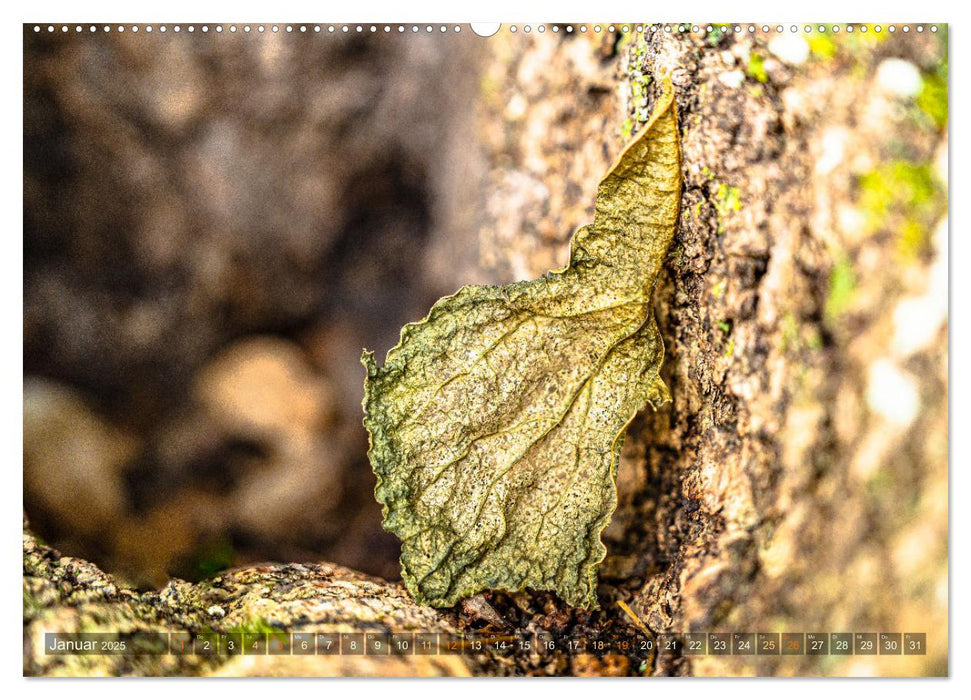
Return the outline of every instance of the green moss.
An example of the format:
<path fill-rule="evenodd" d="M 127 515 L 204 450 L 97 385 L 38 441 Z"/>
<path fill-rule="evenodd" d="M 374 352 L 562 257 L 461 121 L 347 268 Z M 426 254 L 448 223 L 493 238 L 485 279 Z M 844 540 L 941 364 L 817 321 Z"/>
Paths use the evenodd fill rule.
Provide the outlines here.
<path fill-rule="evenodd" d="M 621 127 L 621 139 L 623 143 L 629 140 L 633 132 L 633 121 L 631 118 L 627 118 L 624 122 Z"/>
<path fill-rule="evenodd" d="M 717 320 L 716 325 L 728 339 L 724 356 L 729 357 L 734 354 L 735 346 L 735 340 L 729 337 L 733 328 L 733 322 L 729 319 Z"/>
<path fill-rule="evenodd" d="M 837 321 L 850 305 L 856 288 L 856 282 L 851 261 L 845 253 L 841 253 L 837 258 L 830 274 L 828 294 L 825 306 L 825 314 L 828 321 Z"/>
<path fill-rule="evenodd" d="M 636 119 L 638 123 L 647 123 L 649 116 L 647 109 L 648 101 L 648 89 L 651 82 L 651 76 L 637 72 L 632 76 L 631 83 L 631 99 Z"/>
<path fill-rule="evenodd" d="M 715 193 L 716 206 L 721 213 L 739 212 L 741 208 L 741 203 L 740 190 L 736 187 L 730 186 L 720 182 L 715 189 Z"/>
<path fill-rule="evenodd" d="M 834 58 L 838 52 L 838 46 L 832 37 L 820 33 L 814 32 L 808 39 L 810 50 L 813 57 L 819 60 L 829 60 Z"/>
<path fill-rule="evenodd" d="M 622 28 L 625 25 L 615 25 L 619 38 L 617 44 L 617 49 L 618 53 L 627 48 L 638 35 L 636 32 L 630 31 L 624 32 Z"/>
<path fill-rule="evenodd" d="M 921 90 L 916 99 L 917 106 L 932 122 L 938 130 L 946 130 L 948 119 L 948 65 L 945 61 L 934 71 L 924 76 Z"/>
<path fill-rule="evenodd" d="M 860 195 L 859 202 L 867 217 L 867 225 L 871 231 L 880 228 L 886 218 L 901 200 L 909 207 L 925 205 L 934 195 L 935 189 L 928 165 L 919 166 L 909 162 L 897 160 L 885 164 L 859 178 Z"/>
<path fill-rule="evenodd" d="M 728 185 L 724 183 L 718 183 L 715 187 L 713 193 L 713 198 L 718 220 L 718 225 L 717 232 L 720 236 L 724 231 L 723 223 L 725 218 L 731 214 L 739 212 L 741 208 L 741 199 L 740 190 L 736 187 Z"/>
<path fill-rule="evenodd" d="M 877 25 L 873 24 L 862 24 L 857 26 L 857 30 L 852 36 L 852 40 L 861 43 L 873 45 L 883 42 L 890 36 L 888 32 L 882 31 L 878 33 L 875 29 Z M 866 32 L 862 31 L 865 26 Z"/>
<path fill-rule="evenodd" d="M 908 219 L 903 224 L 898 234 L 898 250 L 902 257 L 906 259 L 912 259 L 918 257 L 925 248 L 927 241 L 927 233 L 926 229 L 914 220 Z"/>
<path fill-rule="evenodd" d="M 635 121 L 632 125 L 632 133 L 638 125 L 648 121 L 649 115 L 647 108 L 649 97 L 649 87 L 652 81 L 652 77 L 646 73 L 645 60 L 647 52 L 647 45 L 642 34 L 631 32 L 627 44 L 633 43 L 632 48 L 629 52 L 629 69 L 630 77 L 629 81 L 631 93 L 631 104 Z M 622 40 L 618 47 L 626 43 Z"/>
<path fill-rule="evenodd" d="M 712 23 L 712 32 L 708 32 L 706 39 L 708 43 L 711 47 L 717 47 L 722 41 L 728 32 L 722 31 L 720 24 Z"/>
<path fill-rule="evenodd" d="M 875 31 L 875 25 L 854 24 L 854 32 L 841 32 L 837 34 L 814 31 L 805 37 L 810 49 L 811 55 L 815 61 L 828 61 L 838 58 L 842 59 L 849 55 L 856 59 L 851 66 L 851 73 L 857 78 L 864 79 L 872 63 L 871 53 L 875 45 L 886 40 L 891 36 L 885 27 L 879 33 Z"/>
<path fill-rule="evenodd" d="M 892 230 L 897 233 L 899 252 L 906 258 L 912 258 L 920 254 L 926 246 L 929 231 L 946 207 L 943 192 L 935 180 L 930 164 L 918 164 L 902 160 L 895 160 L 884 164 L 859 178 L 859 196 L 858 203 L 864 215 L 864 224 L 868 233 L 884 230 Z"/>
<path fill-rule="evenodd" d="M 281 631 L 279 627 L 274 626 L 262 618 L 253 618 L 240 625 L 226 628 L 226 633 L 243 633 L 248 634 L 269 633 L 278 633 Z"/>
<path fill-rule="evenodd" d="M 856 29 L 851 33 L 840 34 L 840 45 L 846 47 L 850 52 L 863 58 L 863 54 L 872 50 L 874 46 L 886 40 L 890 35 L 885 29 L 879 33 L 875 31 L 876 25 L 855 25 Z M 866 27 L 866 31 L 862 31 L 862 27 Z"/>
<path fill-rule="evenodd" d="M 726 337 L 730 336 L 733 328 L 732 320 L 723 319 L 716 322 L 716 325 Z M 735 350 L 735 340 L 729 337 L 724 354 L 725 357 L 729 357 L 733 355 Z"/>
<path fill-rule="evenodd" d="M 752 52 L 749 57 L 749 61 L 746 70 L 747 75 L 764 84 L 768 82 L 768 76 L 766 72 L 764 60 L 761 54 L 757 52 Z"/>

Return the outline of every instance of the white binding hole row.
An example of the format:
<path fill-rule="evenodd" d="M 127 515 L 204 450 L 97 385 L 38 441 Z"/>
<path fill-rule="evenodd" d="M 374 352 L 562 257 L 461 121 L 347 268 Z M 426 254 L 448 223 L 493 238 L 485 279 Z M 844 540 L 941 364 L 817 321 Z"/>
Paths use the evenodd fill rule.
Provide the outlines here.
<path fill-rule="evenodd" d="M 667 33 L 739 33 L 783 33 L 788 28 L 782 25 L 751 25 L 727 24 L 706 26 L 679 24 L 649 25 L 592 25 L 540 25 L 535 26 L 536 32 L 543 33 L 547 31 L 571 33 L 604 32 L 638 33 L 663 31 Z M 803 33 L 848 33 L 873 31 L 877 33 L 884 31 L 910 33 L 911 25 L 824 25 L 807 25 L 802 26 Z M 327 33 L 344 32 L 364 33 L 366 28 L 369 33 L 391 33 L 395 28 L 399 34 L 407 31 L 433 33 L 436 27 L 432 25 L 366 25 L 327 25 Z M 122 33 L 126 31 L 151 33 L 157 29 L 159 33 L 184 31 L 182 25 L 119 25 L 113 30 Z M 286 33 L 293 33 L 295 28 L 301 33 L 322 33 L 322 25 L 283 25 Z M 45 26 L 48 33 L 60 32 L 65 35 L 70 32 L 72 25 L 51 25 Z M 234 25 L 228 25 L 229 33 L 251 33 L 251 25 Z M 913 32 L 922 33 L 927 29 L 933 33 L 938 33 L 938 25 L 913 25 Z M 440 33 L 461 33 L 460 25 L 448 26 L 436 25 Z M 509 33 L 518 33 L 520 26 L 510 25 L 506 28 Z M 194 33 L 197 29 L 197 25 L 185 25 L 185 32 Z M 525 24 L 521 27 L 522 33 L 531 33 L 534 27 Z M 73 25 L 74 33 L 83 33 L 84 25 Z M 209 33 L 210 25 L 199 25 L 198 29 L 203 33 Z M 223 33 L 225 25 L 213 25 L 215 33 Z M 111 24 L 100 27 L 105 34 L 113 31 Z M 42 25 L 33 25 L 33 32 L 38 33 L 44 31 Z M 790 25 L 787 30 L 795 34 L 800 28 L 796 25 Z M 257 33 L 265 33 L 265 25 L 256 25 Z M 280 25 L 271 25 L 270 30 L 275 33 L 280 32 Z M 89 25 L 88 32 L 95 33 L 99 28 L 95 25 Z"/>

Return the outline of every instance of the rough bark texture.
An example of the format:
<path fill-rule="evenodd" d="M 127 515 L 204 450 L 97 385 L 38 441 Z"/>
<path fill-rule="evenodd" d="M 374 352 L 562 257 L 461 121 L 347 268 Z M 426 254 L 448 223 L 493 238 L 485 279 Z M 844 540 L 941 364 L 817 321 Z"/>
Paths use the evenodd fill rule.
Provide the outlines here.
<path fill-rule="evenodd" d="M 928 239 L 916 260 L 907 260 L 889 231 L 867 238 L 859 221 L 839 222 L 842 212 L 860 196 L 852 184 L 861 159 L 872 167 L 888 157 L 888 136 L 879 125 L 892 119 L 873 93 L 872 69 L 884 56 L 901 54 L 930 70 L 947 55 L 934 38 L 894 46 L 888 41 L 862 56 L 851 51 L 796 71 L 769 57 L 766 75 L 753 75 L 753 55 L 769 56 L 763 40 L 721 34 L 688 36 L 659 32 L 617 46 L 621 61 L 595 61 L 585 39 L 566 40 L 553 49 L 542 39 L 518 41 L 497 105 L 526 99 L 525 124 L 503 119 L 513 169 L 500 167 L 496 181 L 538 180 L 546 167 L 558 176 L 536 187 L 537 207 L 516 224 L 527 242 L 517 244 L 501 225 L 489 252 L 530 276 L 561 261 L 561 236 L 590 217 L 586 193 L 621 144 L 616 125 L 646 114 L 644 77 L 666 69 L 676 78 L 686 176 L 681 225 L 655 298 L 667 354 L 663 376 L 672 388 L 673 403 L 657 413 L 648 410 L 630 432 L 619 472 L 620 507 L 608 532 L 601 601 L 626 600 L 652 631 L 830 631 L 881 627 L 927 629 L 937 639 L 931 656 L 874 662 L 828 658 L 659 658 L 648 672 L 659 674 L 941 673 L 946 666 L 946 504 L 947 382 L 946 327 L 935 326 L 918 353 L 901 353 L 888 322 L 896 303 L 922 294 L 937 271 Z M 872 361 L 884 355 L 911 367 L 935 367 L 920 374 L 922 412 L 901 429 L 885 419 L 866 392 L 873 392 Z M 938 159 L 947 142 L 933 128 L 909 125 L 909 157 L 924 164 Z M 846 255 L 858 276 L 851 309 L 835 311 L 834 269 Z M 829 129 L 851 131 L 844 161 L 822 167 L 821 143 Z M 946 174 L 934 215 L 923 222 L 927 237 L 946 215 Z M 491 210 L 509 212 L 516 199 L 497 190 Z M 544 72 L 531 66 L 549 63 L 569 70 Z M 583 148 L 562 148 L 566 138 Z"/>
<path fill-rule="evenodd" d="M 618 475 L 619 507 L 603 538 L 608 550 L 598 591 L 602 612 L 570 609 L 548 594 L 490 595 L 468 607 L 439 612 L 413 605 L 401 588 L 332 565 L 251 567 L 196 584 L 174 581 L 154 594 L 126 588 L 90 564 L 59 557 L 25 533 L 25 673 L 279 673 L 716 675 L 721 674 L 939 674 L 947 672 L 947 507 L 946 130 L 879 93 L 875 67 L 887 58 L 904 58 L 928 77 L 947 56 L 946 37 L 923 34 L 877 41 L 830 40 L 797 69 L 771 53 L 762 34 L 570 33 L 502 34 L 474 48 L 457 43 L 453 54 L 480 67 L 477 118 L 463 123 L 480 141 L 465 170 L 485 173 L 481 189 L 428 166 L 451 185 L 436 194 L 452 208 L 430 235 L 427 265 L 441 281 L 510 283 L 563 265 L 571 232 L 591 219 L 596 183 L 649 108 L 652 75 L 663 69 L 673 74 L 681 119 L 685 185 L 680 226 L 654 297 L 666 354 L 663 372 L 674 403 L 639 415 L 629 432 Z M 38 654 L 36 632 L 103 628 L 220 630 L 262 619 L 293 631 L 342 629 L 363 623 L 381 628 L 547 632 L 589 640 L 617 641 L 638 631 L 616 602 L 625 601 L 652 633 L 699 631 L 927 631 L 928 655 L 891 657 L 691 657 L 586 652 L 390 660 L 378 668 L 340 658 L 207 661 L 177 657 L 143 661 L 105 656 L 71 661 Z M 935 190 L 930 209 L 902 195 L 899 203 L 868 205 L 865 178 L 891 160 L 918 164 Z M 944 274 L 944 319 L 916 341 L 900 329 L 900 311 L 930 295 Z M 918 410 L 902 416 L 877 399 L 887 374 L 915 378 Z M 446 235 L 443 222 L 470 233 Z M 213 604 L 225 610 L 218 620 L 208 611 Z M 421 63 L 430 76 L 439 63 Z"/>
<path fill-rule="evenodd" d="M 309 632 L 455 632 L 453 624 L 431 608 L 416 606 L 399 584 L 392 584 L 331 564 L 263 565 L 229 572 L 198 585 L 174 579 L 161 590 L 144 594 L 124 586 L 88 562 L 67 557 L 43 545 L 24 528 L 24 674 L 33 675 L 70 676 L 83 675 L 352 676 L 467 676 L 475 666 L 458 656 L 261 656 L 205 657 L 197 655 L 91 656 L 81 655 L 51 656 L 44 652 L 44 632 L 152 632 L 159 631 L 214 632 L 266 631 Z"/>

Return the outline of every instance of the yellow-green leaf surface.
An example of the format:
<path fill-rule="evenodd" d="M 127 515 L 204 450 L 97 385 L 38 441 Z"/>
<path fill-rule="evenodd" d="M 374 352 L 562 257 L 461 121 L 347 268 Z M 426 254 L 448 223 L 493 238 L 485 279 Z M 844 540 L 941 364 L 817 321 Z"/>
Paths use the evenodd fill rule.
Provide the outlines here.
<path fill-rule="evenodd" d="M 571 605 L 596 609 L 597 570 L 607 552 L 600 538 L 616 506 L 616 468 L 628 423 L 647 402 L 657 407 L 670 398 L 659 373 L 664 349 L 651 308 L 652 290 L 675 229 L 681 193 L 681 166 L 675 103 L 669 84 L 659 98 L 652 118 L 599 183 L 593 224 L 580 228 L 573 237 L 569 265 L 535 280 L 501 286 L 468 286 L 437 302 L 423 321 L 403 327 L 400 343 L 389 351 L 383 367 L 365 350 L 365 425 L 370 435 L 370 460 L 377 478 L 376 498 L 384 507 L 384 527 L 402 539 L 402 577 L 416 601 L 443 608 L 483 590 L 519 591 L 527 587 L 554 591 Z"/>

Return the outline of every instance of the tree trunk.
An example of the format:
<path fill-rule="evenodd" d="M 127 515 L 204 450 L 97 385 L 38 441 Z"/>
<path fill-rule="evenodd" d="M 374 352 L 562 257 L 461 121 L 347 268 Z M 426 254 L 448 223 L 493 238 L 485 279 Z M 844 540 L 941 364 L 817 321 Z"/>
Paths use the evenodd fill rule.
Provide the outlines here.
<path fill-rule="evenodd" d="M 673 75 L 682 125 L 685 187 L 680 226 L 654 298 L 667 354 L 663 371 L 674 402 L 656 413 L 647 409 L 629 431 L 619 472 L 619 507 L 605 538 L 609 552 L 602 573 L 601 601 L 619 625 L 627 619 L 612 603 L 625 600 L 652 632 L 843 632 L 881 629 L 927 631 L 931 655 L 886 661 L 778 657 L 660 656 L 646 672 L 660 674 L 939 673 L 946 669 L 947 340 L 945 311 L 921 342 L 903 343 L 899 320 L 894 336 L 894 310 L 946 281 L 946 169 L 936 171 L 940 188 L 931 214 L 923 215 L 924 247 L 909 259 L 890 232 L 897 220 L 880 221 L 877 235 L 864 236 L 865 223 L 840 221 L 850 207 L 866 208 L 853 182 L 861 167 L 879 171 L 887 156 L 889 136 L 877 120 L 872 68 L 888 56 L 902 56 L 928 71 L 947 59 L 938 38 L 889 40 L 866 51 L 841 45 L 835 56 L 795 69 L 769 53 L 765 36 L 655 32 L 627 41 L 604 36 L 599 62 L 566 38 L 550 51 L 545 39 L 517 40 L 497 99 L 509 152 L 493 181 L 543 183 L 532 189 L 519 186 L 489 210 L 522 212 L 516 236 L 504 217 L 485 225 L 496 237 L 484 255 L 532 276 L 566 261 L 564 241 L 573 227 L 591 220 L 594 186 L 632 129 L 648 115 L 649 77 L 665 71 Z M 908 157 L 922 164 L 939 163 L 947 138 L 931 125 L 907 123 Z M 890 405 L 905 397 L 880 394 L 884 369 L 918 387 L 917 411 L 901 418 Z M 842 158 L 824 165 L 826 138 L 846 138 Z M 524 98 L 528 107 L 519 121 L 508 119 L 509 106 Z M 521 205 L 522 191 L 537 192 L 535 206 Z M 851 295 L 840 288 L 841 274 L 853 278 Z"/>

